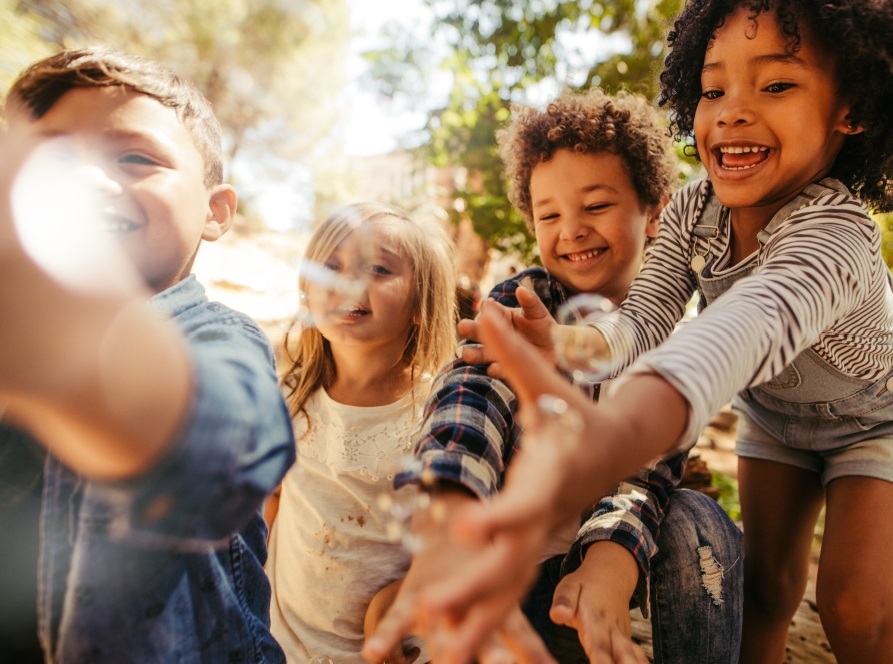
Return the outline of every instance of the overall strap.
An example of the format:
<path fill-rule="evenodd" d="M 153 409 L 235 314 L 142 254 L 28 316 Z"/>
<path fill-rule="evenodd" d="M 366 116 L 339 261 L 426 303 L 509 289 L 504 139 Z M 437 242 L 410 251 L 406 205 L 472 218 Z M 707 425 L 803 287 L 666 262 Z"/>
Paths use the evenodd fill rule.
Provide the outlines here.
<path fill-rule="evenodd" d="M 821 196 L 833 193 L 849 194 L 848 189 L 840 182 L 833 178 L 825 178 L 818 182 L 809 184 L 793 199 L 779 210 L 775 214 L 765 228 L 756 235 L 761 246 L 765 246 L 771 235 L 791 214 L 811 201 Z"/>
<path fill-rule="evenodd" d="M 695 275 L 699 274 L 706 264 L 710 256 L 713 241 L 719 237 L 720 223 L 723 212 L 722 206 L 712 191 L 712 186 L 707 182 L 703 194 L 705 198 L 702 208 L 698 212 L 692 228 L 689 245 L 689 264 L 692 271 Z M 697 239 L 706 240 L 706 246 L 700 254 L 697 247 Z"/>

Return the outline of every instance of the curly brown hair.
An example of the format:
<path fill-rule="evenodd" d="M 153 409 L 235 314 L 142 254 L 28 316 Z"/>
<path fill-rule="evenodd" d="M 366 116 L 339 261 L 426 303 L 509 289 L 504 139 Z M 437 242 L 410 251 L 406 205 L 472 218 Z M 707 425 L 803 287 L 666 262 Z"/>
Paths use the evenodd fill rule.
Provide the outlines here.
<path fill-rule="evenodd" d="M 729 15 L 740 7 L 750 12 L 753 19 L 765 12 L 774 12 L 791 54 L 799 50 L 801 39 L 800 25 L 808 25 L 817 37 L 817 46 L 834 57 L 840 93 L 851 101 L 850 120 L 865 131 L 848 136 L 830 172 L 877 212 L 893 210 L 893 73 L 893 4 L 888 0 L 688 0 L 668 34 L 669 52 L 659 78 L 661 87 L 658 104 L 670 106 L 670 127 L 676 139 L 687 141 L 686 152 L 698 157 L 693 132 L 694 115 L 701 97 L 701 71 L 710 40 Z"/>
<path fill-rule="evenodd" d="M 557 150 L 569 149 L 581 154 L 608 152 L 618 155 L 623 161 L 642 205 L 647 207 L 660 206 L 678 185 L 679 169 L 671 144 L 670 134 L 657 111 L 644 98 L 624 90 L 610 96 L 597 87 L 584 92 L 564 91 L 543 109 L 530 106 L 515 106 L 513 120 L 497 134 L 499 149 L 509 183 L 509 199 L 524 218 L 529 229 L 533 231 L 532 208 L 530 189 L 531 173 L 536 165 L 550 160 Z"/>

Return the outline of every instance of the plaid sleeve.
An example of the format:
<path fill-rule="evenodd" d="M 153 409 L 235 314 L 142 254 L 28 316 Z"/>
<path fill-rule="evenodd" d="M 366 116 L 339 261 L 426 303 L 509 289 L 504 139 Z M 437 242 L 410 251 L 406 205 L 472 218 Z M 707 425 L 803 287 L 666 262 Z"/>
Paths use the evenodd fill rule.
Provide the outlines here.
<path fill-rule="evenodd" d="M 619 484 L 614 493 L 605 496 L 596 504 L 590 516 L 585 521 L 562 566 L 562 574 L 570 573 L 581 564 L 588 544 L 598 541 L 613 541 L 625 547 L 636 559 L 640 572 L 638 584 L 632 599 L 647 618 L 650 589 L 650 559 L 657 551 L 656 541 L 659 535 L 660 527 L 672 493 L 681 480 L 688 456 L 686 451 L 657 461 L 631 478 Z"/>
<path fill-rule="evenodd" d="M 504 382 L 487 375 L 485 365 L 469 365 L 460 359 L 443 368 L 434 381 L 426 407 L 420 435 L 415 448 L 415 456 L 423 463 L 396 476 L 395 485 L 447 482 L 458 484 L 481 498 L 494 494 L 502 485 L 505 471 L 520 440 L 521 431 L 516 419 L 517 398 Z M 563 299 L 560 288 L 556 292 L 555 280 L 544 270 L 538 267 L 529 269 L 499 284 L 487 296 L 508 307 L 518 307 L 515 291 L 520 284 L 533 288 L 548 306 L 558 294 Z"/>
<path fill-rule="evenodd" d="M 426 408 L 421 436 L 416 445 L 415 455 L 422 462 L 420 466 L 399 474 L 395 480 L 396 488 L 408 483 L 434 483 L 446 481 L 459 484 L 481 498 L 491 495 L 502 486 L 504 473 L 521 433 L 515 418 L 517 403 L 514 393 L 500 380 L 488 377 L 485 366 L 470 366 L 457 359 L 436 377 Z"/>

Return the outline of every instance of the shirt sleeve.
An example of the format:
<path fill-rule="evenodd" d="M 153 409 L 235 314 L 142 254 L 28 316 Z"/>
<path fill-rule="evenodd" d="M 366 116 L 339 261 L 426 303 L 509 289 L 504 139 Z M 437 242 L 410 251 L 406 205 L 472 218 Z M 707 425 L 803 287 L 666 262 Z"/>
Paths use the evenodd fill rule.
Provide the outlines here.
<path fill-rule="evenodd" d="M 598 541 L 612 541 L 626 548 L 635 559 L 639 569 L 639 577 L 633 598 L 646 616 L 650 591 L 650 560 L 658 551 L 657 543 L 661 525 L 673 491 L 681 481 L 688 455 L 686 451 L 656 461 L 648 467 L 641 470 L 633 477 L 619 484 L 613 493 L 602 498 L 594 507 L 578 533 L 577 537 L 562 565 L 562 575 L 570 573 L 577 569 L 582 562 L 587 546 Z"/>
<path fill-rule="evenodd" d="M 426 408 L 420 436 L 415 447 L 415 455 L 422 462 L 420 467 L 400 473 L 395 479 L 396 488 L 408 483 L 433 484 L 448 482 L 461 486 L 480 498 L 492 495 L 502 486 L 505 471 L 520 440 L 521 430 L 516 418 L 517 404 L 516 396 L 503 381 L 487 376 L 486 365 L 469 365 L 458 358 L 442 370 L 434 380 Z M 508 307 L 518 307 L 515 291 L 521 283 L 532 288 L 548 307 L 555 297 L 554 282 L 543 268 L 533 268 L 497 285 L 487 296 Z"/>
<path fill-rule="evenodd" d="M 681 441 L 693 441 L 715 413 L 738 391 L 770 381 L 807 348 L 815 346 L 827 361 L 849 375 L 860 378 L 876 378 L 887 369 L 880 362 L 875 370 L 857 370 L 860 357 L 872 350 L 878 335 L 884 335 L 883 325 L 872 326 L 872 321 L 889 322 L 888 274 L 879 257 L 878 231 L 857 200 L 845 194 L 835 194 L 817 199 L 794 212 L 771 237 L 759 254 L 759 265 L 669 338 L 663 345 L 642 356 L 618 382 L 638 373 L 658 373 L 674 386 L 690 404 L 688 428 Z"/>
<path fill-rule="evenodd" d="M 241 529 L 258 511 L 264 499 L 278 484 L 295 457 L 295 448 L 290 419 L 275 376 L 272 353 L 267 338 L 253 322 L 240 314 L 230 312 L 190 328 L 187 337 L 194 378 L 192 401 L 186 421 L 165 456 L 147 473 L 131 481 L 92 487 L 101 492 L 114 508 L 110 534 L 149 546 L 163 546 L 174 550 L 207 549 L 209 543 L 225 543 L 229 535 Z"/>

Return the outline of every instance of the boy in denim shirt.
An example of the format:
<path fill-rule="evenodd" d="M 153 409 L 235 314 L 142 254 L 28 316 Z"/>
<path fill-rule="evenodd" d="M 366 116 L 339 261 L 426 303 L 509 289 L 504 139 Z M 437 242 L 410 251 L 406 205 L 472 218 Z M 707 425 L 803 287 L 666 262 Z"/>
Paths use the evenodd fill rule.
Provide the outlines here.
<path fill-rule="evenodd" d="M 0 175 L 0 308 L 4 313 L 0 342 L 0 397 L 9 403 L 3 418 L 32 433 L 49 451 L 44 468 L 37 598 L 39 637 L 48 662 L 283 662 L 285 657 L 269 633 L 269 588 L 264 572 L 266 530 L 259 508 L 293 461 L 294 447 L 289 419 L 280 395 L 268 339 L 250 318 L 209 300 L 190 271 L 201 240 L 217 240 L 231 226 L 238 198 L 222 180 L 220 129 L 208 103 L 193 85 L 157 63 L 116 51 L 96 48 L 61 52 L 29 67 L 12 86 L 5 105 L 9 132 L 4 170 Z M 107 284 L 53 277 L 26 252 L 12 225 L 22 217 L 12 170 L 26 161 L 20 141 L 43 151 L 47 146 L 97 193 L 99 221 L 137 269 L 139 280 L 97 264 Z M 42 182 L 51 196 L 59 182 Z M 66 200 L 56 210 L 66 216 Z"/>

